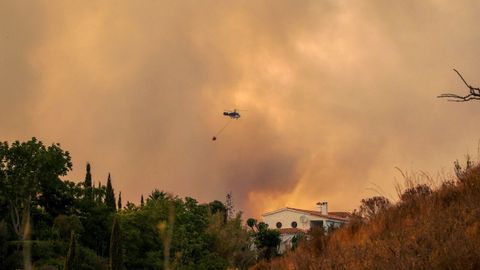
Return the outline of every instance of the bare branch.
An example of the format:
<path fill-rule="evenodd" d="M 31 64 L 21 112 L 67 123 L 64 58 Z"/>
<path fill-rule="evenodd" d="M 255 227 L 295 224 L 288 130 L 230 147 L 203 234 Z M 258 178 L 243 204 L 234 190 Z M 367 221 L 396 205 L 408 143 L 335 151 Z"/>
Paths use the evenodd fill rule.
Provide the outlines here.
<path fill-rule="evenodd" d="M 471 88 L 471 86 L 466 82 L 461 74 L 455 69 L 453 69 L 459 76 L 468 88 Z"/>
<path fill-rule="evenodd" d="M 448 93 L 437 96 L 437 98 L 448 98 L 448 101 L 453 102 L 464 102 L 472 100 L 480 100 L 480 88 L 476 88 L 468 84 L 461 74 L 455 68 L 454 70 L 469 89 L 470 94 L 465 96 L 462 96 Z"/>
<path fill-rule="evenodd" d="M 452 98 L 458 98 L 462 99 L 465 97 L 454 94 L 446 93 L 448 94 L 442 94 L 436 97 L 441 98 L 445 98 L 443 97 Z"/>

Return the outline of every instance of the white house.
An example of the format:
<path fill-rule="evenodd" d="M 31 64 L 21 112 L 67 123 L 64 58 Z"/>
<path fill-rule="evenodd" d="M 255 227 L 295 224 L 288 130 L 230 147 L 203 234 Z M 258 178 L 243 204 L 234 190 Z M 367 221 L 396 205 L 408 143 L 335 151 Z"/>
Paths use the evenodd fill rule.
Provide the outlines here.
<path fill-rule="evenodd" d="M 307 232 L 314 228 L 322 228 L 327 231 L 330 228 L 337 228 L 348 222 L 350 215 L 348 212 L 328 212 L 328 202 L 319 202 L 316 206 L 317 210 L 309 210 L 287 207 L 262 214 L 263 220 L 271 229 L 276 229 L 280 230 L 282 242 L 279 248 L 279 252 L 283 253 L 288 246 L 291 246 L 292 239 L 298 234 Z"/>

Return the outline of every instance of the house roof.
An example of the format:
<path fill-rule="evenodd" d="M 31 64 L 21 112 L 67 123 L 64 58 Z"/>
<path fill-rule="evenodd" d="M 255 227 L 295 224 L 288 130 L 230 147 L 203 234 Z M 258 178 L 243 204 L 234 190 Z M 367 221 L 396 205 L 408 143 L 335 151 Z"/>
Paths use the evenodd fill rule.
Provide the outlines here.
<path fill-rule="evenodd" d="M 329 212 L 330 215 L 338 216 L 340 217 L 347 218 L 347 219 L 351 217 L 353 215 L 349 212 Z"/>
<path fill-rule="evenodd" d="M 346 212 L 330 212 L 326 215 L 323 214 L 319 211 L 301 209 L 288 207 L 286 207 L 280 209 L 262 214 L 262 216 L 266 216 L 270 215 L 287 210 L 298 212 L 306 214 L 313 216 L 320 217 L 328 219 L 343 221 L 348 221 L 348 220 L 351 215 L 350 213 Z"/>

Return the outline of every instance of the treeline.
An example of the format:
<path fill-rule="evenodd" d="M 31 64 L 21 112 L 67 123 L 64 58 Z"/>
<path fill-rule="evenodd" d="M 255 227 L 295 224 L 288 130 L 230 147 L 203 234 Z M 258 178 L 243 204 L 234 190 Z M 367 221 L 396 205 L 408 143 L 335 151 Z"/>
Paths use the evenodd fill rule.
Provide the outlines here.
<path fill-rule="evenodd" d="M 34 138 L 27 142 L 0 143 L 0 269 L 225 269 L 229 268 L 246 269 L 265 256 L 271 256 L 271 243 L 260 240 L 273 232 L 263 227 L 261 231 L 246 227 L 242 222 L 241 211 L 235 214 L 231 194 L 227 195 L 225 203 L 217 200 L 203 205 L 192 198 L 181 198 L 155 189 L 145 198 L 141 196 L 139 205 L 129 202 L 123 205 L 120 192 L 116 198 L 111 175 L 107 177 L 106 185 L 93 181 L 90 164 L 87 164 L 85 178 L 77 182 L 60 180 L 72 169 L 71 156 L 57 144 L 47 146 Z M 252 250 L 255 243 L 264 249 Z M 268 241 L 277 242 L 270 237 Z"/>
<path fill-rule="evenodd" d="M 270 261 L 263 261 L 254 266 L 255 270 L 273 269 L 277 270 L 288 269 L 447 269 L 480 269 L 480 167 L 469 160 L 463 169 L 456 161 L 455 166 L 456 177 L 451 180 L 445 180 L 441 185 L 434 187 L 430 184 L 416 183 L 405 174 L 408 186 L 399 193 L 399 201 L 394 205 L 383 197 L 375 197 L 363 200 L 360 207 L 348 225 L 327 234 L 322 231 L 310 232 L 310 240 L 301 242 L 297 249 Z"/>

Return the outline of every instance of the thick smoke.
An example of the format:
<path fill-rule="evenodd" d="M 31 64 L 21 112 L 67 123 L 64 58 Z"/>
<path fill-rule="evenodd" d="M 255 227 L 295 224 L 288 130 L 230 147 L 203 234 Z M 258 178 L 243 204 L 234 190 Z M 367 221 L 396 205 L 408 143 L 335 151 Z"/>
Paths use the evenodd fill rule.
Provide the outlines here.
<path fill-rule="evenodd" d="M 479 86 L 478 72 L 480 36 L 476 28 L 480 5 L 473 1 L 367 1 L 357 3 L 344 1 L 257 1 L 230 3 L 219 1 L 68 1 L 36 1 L 23 4 L 0 1 L 0 111 L 0 138 L 4 140 L 25 139 L 35 135 L 45 142 L 59 142 L 73 154 L 75 168 L 68 178 L 80 181 L 84 175 L 84 164 L 90 160 L 95 181 L 105 182 L 107 173 L 111 171 L 116 191 L 123 190 L 124 199 L 137 202 L 140 196 L 158 188 L 184 196 L 193 196 L 204 202 L 222 198 L 232 190 L 237 207 L 252 215 L 286 205 L 309 208 L 317 201 L 329 200 L 332 210 L 352 210 L 362 198 L 373 195 L 370 188 L 382 189 L 383 195 L 394 197 L 394 167 L 431 171 L 450 167 L 452 161 L 468 153 L 476 155 L 479 103 L 453 104 L 435 98 L 439 93 L 467 91 L 451 69 L 458 68 L 471 84 Z M 224 109 L 243 108 L 241 120 L 231 122 L 214 143 L 211 138 L 228 120 L 221 115 Z"/>

